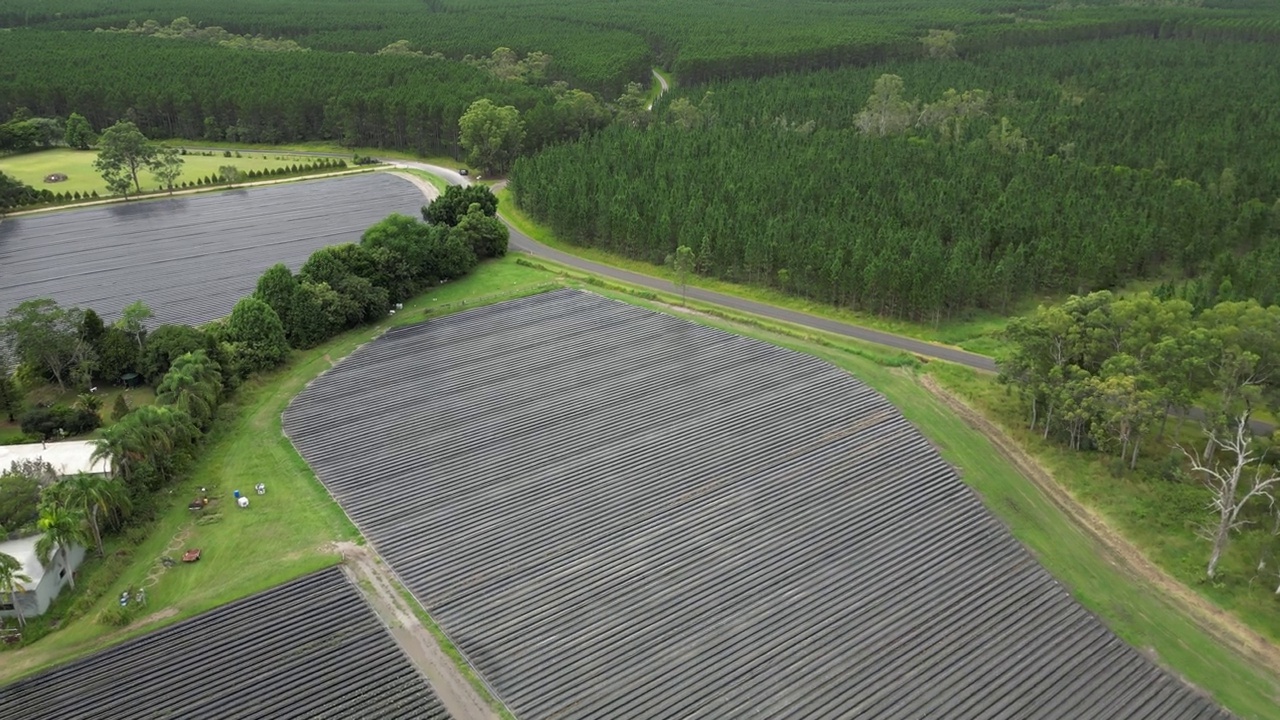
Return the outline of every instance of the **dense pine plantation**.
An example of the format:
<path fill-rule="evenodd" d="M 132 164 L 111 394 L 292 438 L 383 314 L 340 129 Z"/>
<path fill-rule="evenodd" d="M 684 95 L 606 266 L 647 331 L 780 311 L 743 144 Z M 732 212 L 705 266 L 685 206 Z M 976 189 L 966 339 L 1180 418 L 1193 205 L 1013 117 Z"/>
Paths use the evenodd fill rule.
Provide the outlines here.
<path fill-rule="evenodd" d="M 68 0 L 52 5 L 44 0 L 0 0 L 0 26 L 83 30 L 186 17 L 198 24 L 222 26 L 232 33 L 288 38 L 317 51 L 372 53 L 398 40 L 407 40 L 414 49 L 458 59 L 467 54 L 483 55 L 502 45 L 520 52 L 545 51 L 557 59 L 552 75 L 613 97 L 628 80 L 645 81 L 650 64 L 662 65 L 687 82 L 837 66 L 919 54 L 921 37 L 931 28 L 950 28 L 962 34 L 961 48 L 974 50 L 1114 35 L 1173 33 L 1278 39 L 1280 30 L 1272 4 L 1212 0 L 1187 8 L 1178 3 L 1140 3 L 1106 0 L 1086 4 L 1039 0 L 1013 5 L 997 0 L 954 0 L 945 4 L 869 0 L 855 2 L 743 0 L 732 3 L 669 0 L 399 0 L 284 2 L 273 0 L 230 0 L 213 4 L 196 0 Z"/>
<path fill-rule="evenodd" d="M 682 244 L 696 251 L 699 273 L 767 285 L 820 300 L 906 318 L 933 320 L 975 307 L 1005 310 L 1010 301 L 1036 291 L 1087 292 L 1174 267 L 1189 276 L 1206 270 L 1221 254 L 1266 246 L 1280 231 L 1280 157 L 1256 150 L 1280 145 L 1280 70 L 1265 44 L 1126 39 L 977 55 L 972 61 L 930 61 L 743 81 L 690 90 L 696 111 L 672 112 L 646 131 L 614 127 L 594 137 L 519 161 L 510 184 L 521 206 L 571 240 L 659 263 Z M 855 127 L 878 77 L 887 72 L 901 76 L 903 117 L 926 117 L 948 88 L 987 91 L 984 110 L 946 125 L 906 128 L 878 138 Z"/>
<path fill-rule="evenodd" d="M 503 82 L 480 69 L 461 63 L 408 56 L 365 56 L 333 53 L 236 51 L 197 43 L 104 33 L 12 31 L 4 34 L 0 51 L 0 117 L 6 117 L 23 106 L 40 116 L 84 115 L 95 129 L 106 127 L 119 119 L 132 119 L 147 136 L 271 143 L 331 139 L 354 145 L 438 151 L 451 148 L 458 135 L 458 119 L 478 96 L 525 109 L 550 96 L 546 91 L 520 83 Z"/>

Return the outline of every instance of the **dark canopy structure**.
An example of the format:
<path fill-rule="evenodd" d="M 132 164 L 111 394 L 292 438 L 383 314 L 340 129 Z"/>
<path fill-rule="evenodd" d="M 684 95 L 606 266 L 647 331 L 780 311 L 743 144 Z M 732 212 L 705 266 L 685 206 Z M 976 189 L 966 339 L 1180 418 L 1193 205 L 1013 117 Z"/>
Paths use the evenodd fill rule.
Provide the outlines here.
<path fill-rule="evenodd" d="M 893 406 L 865 384 L 818 359 L 585 292 L 562 290 L 389 331 L 316 380 L 285 412 L 285 431 L 356 523 L 503 700 L 520 718 L 1047 718 L 1206 719 L 1226 716 L 1219 708 L 1113 635 L 1040 566 Z"/>
<path fill-rule="evenodd" d="M 339 568 L 331 568 L 202 614 L 70 664 L 0 688 L 0 717 L 27 720 L 62 720 L 100 718 L 215 720 L 298 718 L 334 720 L 448 720 L 448 715 L 423 677 L 409 663 L 370 608 Z"/>

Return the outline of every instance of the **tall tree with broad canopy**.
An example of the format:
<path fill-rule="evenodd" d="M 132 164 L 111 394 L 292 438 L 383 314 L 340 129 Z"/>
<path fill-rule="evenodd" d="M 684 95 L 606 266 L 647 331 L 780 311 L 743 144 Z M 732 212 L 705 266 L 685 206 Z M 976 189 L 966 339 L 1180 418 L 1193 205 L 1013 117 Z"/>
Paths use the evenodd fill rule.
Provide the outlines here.
<path fill-rule="evenodd" d="M 172 195 L 175 183 L 182 174 L 185 161 L 176 148 L 165 147 L 159 149 L 149 166 L 154 177 Z"/>
<path fill-rule="evenodd" d="M 127 333 L 135 339 L 140 350 L 142 350 L 147 329 L 145 323 L 153 317 L 153 312 L 143 301 L 138 300 L 128 306 L 122 311 L 121 318 L 115 323 L 115 327 Z"/>
<path fill-rule="evenodd" d="M 486 214 L 479 203 L 472 203 L 466 213 L 449 232 L 459 235 L 470 246 L 478 260 L 505 255 L 509 241 L 509 230 L 503 222 L 495 217 Z"/>
<path fill-rule="evenodd" d="M 9 312 L 0 326 L 0 333 L 23 361 L 52 374 L 60 387 L 64 388 L 69 371 L 81 360 L 92 352 L 79 335 L 84 315 L 78 308 L 65 309 L 49 298 L 24 302 Z"/>
<path fill-rule="evenodd" d="M 136 193 L 140 193 L 141 189 L 138 172 L 152 165 L 156 155 L 156 150 L 133 122 L 120 121 L 104 131 L 99 139 L 99 154 L 94 163 L 95 169 L 99 171 L 111 190 L 128 198 L 129 188 L 133 188 Z"/>
<path fill-rule="evenodd" d="M 278 263 L 266 270 L 257 282 L 255 296 L 267 303 L 276 313 L 286 328 L 291 327 L 290 309 L 298 282 L 290 269 L 282 263 Z"/>
<path fill-rule="evenodd" d="M 95 138 L 92 127 L 86 118 L 78 113 L 71 113 L 65 125 L 64 140 L 68 147 L 79 150 L 87 150 L 93 145 Z"/>
<path fill-rule="evenodd" d="M 489 173 L 501 173 L 509 168 L 519 152 L 525 133 L 524 124 L 515 106 L 497 106 L 489 99 L 483 98 L 472 103 L 459 120 L 461 145 L 468 152 L 468 163 L 482 168 Z"/>
<path fill-rule="evenodd" d="M 478 204 L 483 214 L 489 217 L 496 217 L 499 203 L 498 199 L 487 186 L 474 184 L 465 186 L 459 185 L 452 185 L 442 194 L 422 209 L 423 218 L 427 223 L 450 226 L 456 226 L 473 204 Z"/>
<path fill-rule="evenodd" d="M 249 370 L 265 370 L 279 365 L 288 356 L 289 346 L 284 327 L 275 311 L 264 301 L 252 295 L 239 300 L 226 323 L 227 340 L 238 346 L 241 356 Z"/>

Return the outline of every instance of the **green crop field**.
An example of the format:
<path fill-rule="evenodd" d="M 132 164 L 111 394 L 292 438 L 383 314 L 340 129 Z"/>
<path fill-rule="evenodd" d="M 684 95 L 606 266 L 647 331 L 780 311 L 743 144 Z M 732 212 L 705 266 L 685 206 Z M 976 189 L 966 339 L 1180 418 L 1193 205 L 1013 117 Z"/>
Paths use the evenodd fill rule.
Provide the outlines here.
<path fill-rule="evenodd" d="M 60 148 L 4 157 L 0 157 L 0 171 L 38 189 L 47 189 L 56 193 L 80 193 L 85 196 L 95 192 L 104 197 L 110 194 L 102 177 L 91 167 L 98 154 L 94 151 L 82 151 Z M 189 154 L 184 157 L 183 173 L 178 182 L 191 181 L 211 175 L 216 175 L 222 166 L 233 165 L 243 173 L 253 170 L 261 171 L 315 162 L 314 158 L 276 153 L 261 153 L 241 152 L 241 157 L 225 158 L 220 151 L 211 155 Z M 144 192 L 157 191 L 164 189 L 144 170 L 139 176 Z M 67 181 L 45 184 L 44 178 L 54 172 L 67 175 Z"/>

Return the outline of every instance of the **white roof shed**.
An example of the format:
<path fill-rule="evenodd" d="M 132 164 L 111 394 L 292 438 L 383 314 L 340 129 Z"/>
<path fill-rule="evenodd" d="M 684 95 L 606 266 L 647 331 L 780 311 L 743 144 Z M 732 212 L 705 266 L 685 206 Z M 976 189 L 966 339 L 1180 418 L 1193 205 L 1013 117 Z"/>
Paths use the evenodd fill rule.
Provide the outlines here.
<path fill-rule="evenodd" d="M 64 477 L 81 473 L 97 474 L 110 472 L 110 464 L 108 459 L 91 460 L 96 446 L 93 441 L 64 441 L 62 442 L 38 443 L 15 445 L 0 445 L 0 473 L 8 470 L 13 462 L 43 459 L 51 465 L 59 475 Z"/>

